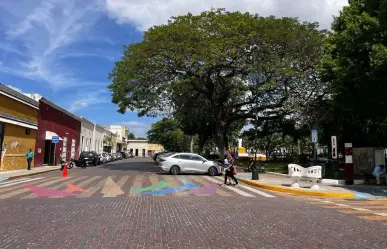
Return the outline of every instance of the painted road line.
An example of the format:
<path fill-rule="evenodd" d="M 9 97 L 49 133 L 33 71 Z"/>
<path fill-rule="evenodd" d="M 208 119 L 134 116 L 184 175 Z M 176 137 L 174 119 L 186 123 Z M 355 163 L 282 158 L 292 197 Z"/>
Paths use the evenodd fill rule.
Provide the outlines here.
<path fill-rule="evenodd" d="M 87 180 L 77 184 L 76 186 L 84 188 L 82 187 L 85 187 L 94 181 L 102 177 L 100 176 L 95 176 L 93 177 L 92 177 Z M 69 190 L 65 189 L 67 190 L 65 191 L 71 191 Z"/>
<path fill-rule="evenodd" d="M 174 188 L 170 188 L 146 192 L 140 193 L 143 195 L 153 195 L 168 194 L 172 194 L 183 191 L 184 191 L 199 187 L 198 186 L 198 185 L 182 180 L 183 186 L 176 187 Z"/>
<path fill-rule="evenodd" d="M 79 177 L 75 178 L 69 179 L 62 178 L 63 180 L 67 180 L 63 182 L 58 185 L 51 187 L 49 188 L 52 189 L 56 189 L 56 190 L 63 186 L 66 186 L 67 183 L 70 182 L 77 180 Z M 30 199 L 38 197 L 39 196 L 34 193 L 32 193 L 30 194 L 25 196 L 20 199 Z M 54 196 L 57 198 L 61 198 L 63 196 Z"/>
<path fill-rule="evenodd" d="M 377 221 L 387 220 L 387 216 L 358 216 L 358 217 L 366 220 Z"/>
<path fill-rule="evenodd" d="M 143 175 L 139 175 L 135 177 L 135 180 L 131 187 L 131 188 L 129 191 L 129 196 L 135 196 L 138 194 L 130 192 L 132 191 L 132 189 L 134 189 L 141 188 L 142 186 L 143 177 L 144 177 Z"/>
<path fill-rule="evenodd" d="M 10 183 L 0 185 L 0 188 L 3 188 L 19 184 L 38 180 L 45 178 L 44 177 L 40 177 L 40 178 L 29 179 L 29 178 L 16 181 L 15 182 L 13 181 Z"/>
<path fill-rule="evenodd" d="M 104 178 L 96 184 L 92 186 L 87 189 L 86 188 L 87 192 L 82 193 L 76 198 L 84 198 L 91 197 L 93 195 L 100 189 L 105 185 L 106 179 L 107 178 Z M 111 176 L 112 179 L 116 178 L 114 177 L 116 176 Z"/>
<path fill-rule="evenodd" d="M 204 185 L 204 186 L 212 184 L 214 184 L 214 183 L 207 180 L 202 176 L 189 176 L 189 178 L 191 181 L 199 183 L 200 185 Z M 223 189 L 222 189 L 217 183 L 218 187 L 216 190 L 216 194 L 220 195 L 221 196 L 233 196 L 232 194 L 228 192 Z"/>
<path fill-rule="evenodd" d="M 128 180 L 129 176 L 122 176 L 116 183 L 110 178 L 108 178 L 101 192 L 102 193 L 105 195 L 102 197 L 116 197 L 120 195 L 124 194 L 124 192 L 122 189 L 122 188 L 126 182 Z"/>
<path fill-rule="evenodd" d="M 28 179 L 32 179 L 30 178 L 25 177 L 23 178 L 18 178 L 13 180 L 9 180 L 5 182 L 1 182 L 0 180 L 0 186 L 9 184 L 10 183 L 18 182 Z"/>
<path fill-rule="evenodd" d="M 23 189 L 25 188 L 25 184 L 21 184 L 19 185 L 15 185 L 8 187 L 0 188 L 0 193 L 6 192 L 9 191 L 14 191 L 19 189 Z M 50 177 L 46 178 L 43 178 L 35 181 L 34 184 L 40 183 L 54 179 L 58 178 L 56 177 Z"/>
<path fill-rule="evenodd" d="M 232 187 L 225 185 L 224 187 L 240 195 L 247 197 L 255 197 L 255 196 L 238 189 L 234 187 Z M 206 176 L 204 177 L 210 181 L 217 183 L 219 182 L 219 181 L 215 179 L 208 176 Z"/>
<path fill-rule="evenodd" d="M 30 192 L 30 190 L 28 188 L 24 187 L 20 189 L 6 194 L 0 195 L 0 199 L 6 199 L 10 197 L 12 197 L 25 193 Z M 36 185 L 40 187 L 44 187 L 52 185 L 58 182 L 60 182 L 64 180 L 64 178 L 58 177 L 56 177 L 56 179 L 49 181 L 38 185 Z"/>
<path fill-rule="evenodd" d="M 237 186 L 248 190 L 254 193 L 261 195 L 265 197 L 272 198 L 276 197 L 272 195 L 271 195 L 259 190 L 255 189 L 251 187 L 240 184 Z"/>
<path fill-rule="evenodd" d="M 387 216 L 387 213 L 380 212 L 376 212 L 373 214 L 380 216 Z"/>
<path fill-rule="evenodd" d="M 74 184 L 74 183 L 83 179 L 88 178 L 88 176 L 82 176 L 74 178 L 71 181 L 71 179 L 68 181 L 62 183 L 58 185 L 53 187 L 52 189 L 57 189 L 55 190 L 62 188 L 67 188 L 67 184 L 70 183 Z M 57 196 L 51 196 L 48 198 L 63 198 L 63 196 L 61 195 Z"/>
<path fill-rule="evenodd" d="M 245 189 L 249 191 L 265 197 L 272 198 L 276 197 L 274 196 L 259 190 L 245 185 L 240 183 L 238 186 L 239 187 Z M 215 177 L 218 179 L 219 179 L 219 177 Z M 221 181 L 221 178 L 220 179 Z"/>
<path fill-rule="evenodd" d="M 164 176 L 165 181 L 170 184 L 170 188 L 173 189 L 181 189 L 186 188 L 182 186 L 182 182 L 181 182 L 177 180 L 177 176 L 172 176 L 166 175 L 168 176 Z M 179 192 L 181 191 L 174 191 L 172 194 L 172 195 L 177 196 L 181 196 L 183 195 Z M 158 193 L 165 194 L 168 192 L 162 191 Z"/>
<path fill-rule="evenodd" d="M 101 191 L 101 192 L 103 195 L 103 197 L 115 197 L 124 194 L 124 193 L 119 185 L 115 182 L 114 181 L 111 177 L 108 177 Z"/>

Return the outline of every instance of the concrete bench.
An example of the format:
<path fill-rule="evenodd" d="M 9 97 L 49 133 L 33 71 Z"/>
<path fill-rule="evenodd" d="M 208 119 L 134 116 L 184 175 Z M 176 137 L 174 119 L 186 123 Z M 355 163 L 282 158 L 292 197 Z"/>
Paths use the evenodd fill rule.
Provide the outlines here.
<path fill-rule="evenodd" d="M 306 168 L 296 164 L 289 164 L 288 167 L 288 176 L 292 178 L 293 180 L 291 187 L 298 188 L 300 188 L 299 181 L 301 180 L 312 181 L 312 185 L 311 189 L 319 189 L 319 187 L 317 183 L 318 179 L 322 178 L 322 166 L 313 166 Z"/>

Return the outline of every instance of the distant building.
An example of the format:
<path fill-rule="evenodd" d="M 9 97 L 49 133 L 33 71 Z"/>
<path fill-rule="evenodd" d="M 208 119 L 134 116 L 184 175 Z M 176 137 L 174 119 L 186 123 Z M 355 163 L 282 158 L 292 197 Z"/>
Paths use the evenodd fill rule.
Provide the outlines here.
<path fill-rule="evenodd" d="M 126 151 L 127 146 L 125 145 L 127 144 L 128 128 L 120 125 L 111 125 L 107 127 L 104 128 L 106 129 L 112 133 L 116 135 L 116 150 L 113 152 L 121 152 Z"/>
<path fill-rule="evenodd" d="M 163 146 L 156 144 L 150 144 L 149 145 L 148 140 L 134 139 L 130 139 L 132 140 L 128 140 L 127 149 L 132 154 L 137 157 L 151 157 L 156 153 L 164 150 Z"/>

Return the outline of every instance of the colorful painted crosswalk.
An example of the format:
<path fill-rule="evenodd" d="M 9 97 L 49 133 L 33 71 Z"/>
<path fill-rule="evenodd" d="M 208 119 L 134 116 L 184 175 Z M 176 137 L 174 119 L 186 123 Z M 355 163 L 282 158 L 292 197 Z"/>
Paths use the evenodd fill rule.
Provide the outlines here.
<path fill-rule="evenodd" d="M 190 195 L 203 196 L 209 196 L 216 195 L 228 197 L 233 196 L 238 196 L 250 198 L 262 197 L 269 198 L 276 197 L 273 195 L 241 184 L 237 187 L 233 186 L 221 186 L 222 178 L 196 175 L 189 175 L 177 176 L 154 174 L 142 175 L 125 175 L 95 176 L 91 177 L 87 176 L 78 176 L 74 175 L 66 178 L 58 177 L 50 177 L 28 178 L 13 182 L 0 184 L 0 200 L 4 200 L 12 198 L 24 199 L 45 198 L 86 198 L 95 197 L 108 198 L 124 196 L 136 196 L 140 195 L 149 196 L 186 196 Z"/>

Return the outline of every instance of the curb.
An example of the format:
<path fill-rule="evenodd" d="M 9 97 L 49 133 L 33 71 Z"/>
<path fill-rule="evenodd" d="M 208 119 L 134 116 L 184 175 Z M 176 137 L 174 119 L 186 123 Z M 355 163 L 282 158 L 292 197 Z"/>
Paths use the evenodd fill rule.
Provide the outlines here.
<path fill-rule="evenodd" d="M 238 179 L 242 182 L 246 184 L 264 189 L 280 192 L 292 193 L 294 194 L 312 196 L 328 197 L 335 198 L 347 198 L 354 199 L 355 195 L 352 193 L 332 192 L 327 192 L 313 191 L 298 189 L 292 189 L 280 186 L 277 186 L 265 184 L 251 180 L 245 179 Z"/>
<path fill-rule="evenodd" d="M 53 169 L 45 171 L 30 173 L 32 174 L 17 175 L 18 176 L 5 177 L 3 178 L 8 178 L 5 181 L 11 180 L 19 178 L 31 176 L 40 174 L 47 173 L 58 170 L 60 170 L 60 168 L 58 169 Z"/>

